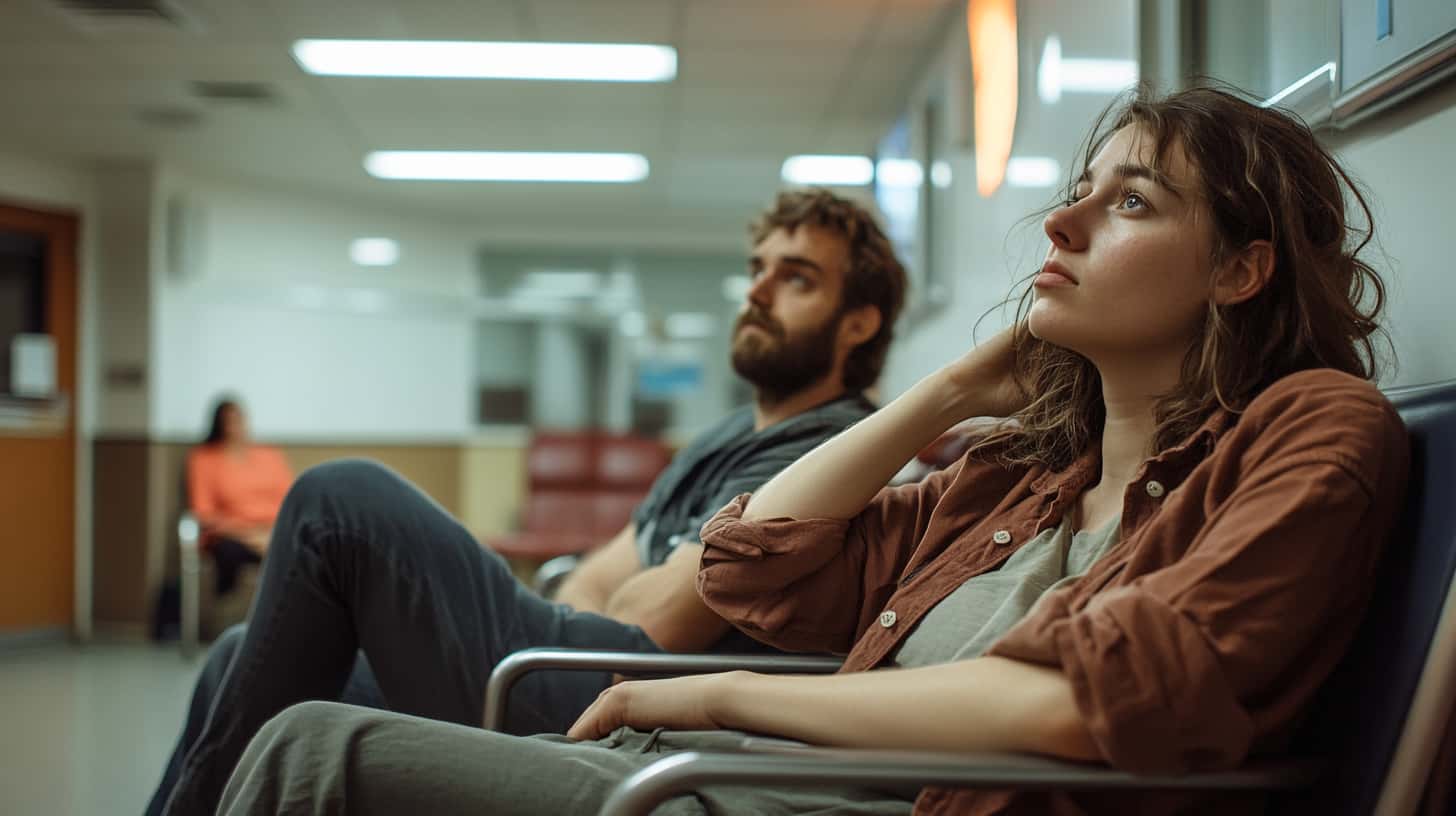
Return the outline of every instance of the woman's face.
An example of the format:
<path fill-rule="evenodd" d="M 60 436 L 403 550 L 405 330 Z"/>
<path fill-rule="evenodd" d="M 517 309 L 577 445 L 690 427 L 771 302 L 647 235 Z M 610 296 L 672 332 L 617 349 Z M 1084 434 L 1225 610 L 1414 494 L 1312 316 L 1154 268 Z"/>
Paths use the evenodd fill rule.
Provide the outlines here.
<path fill-rule="evenodd" d="M 230 406 L 224 410 L 222 418 L 223 437 L 228 442 L 242 442 L 247 440 L 248 434 L 246 419 L 241 409 L 235 406 Z"/>
<path fill-rule="evenodd" d="M 1127 126 L 1116 132 L 1096 156 L 1074 189 L 1073 201 L 1047 215 L 1044 228 L 1052 243 L 1043 268 L 1034 281 L 1036 296 L 1027 318 L 1032 334 L 1094 360 L 1165 352 L 1179 359 L 1200 331 L 1209 296 L 1212 237 L 1211 218 L 1199 194 L 1196 173 L 1177 144 L 1170 146 L 1161 169 L 1154 170 L 1154 142 L 1138 126 Z"/>

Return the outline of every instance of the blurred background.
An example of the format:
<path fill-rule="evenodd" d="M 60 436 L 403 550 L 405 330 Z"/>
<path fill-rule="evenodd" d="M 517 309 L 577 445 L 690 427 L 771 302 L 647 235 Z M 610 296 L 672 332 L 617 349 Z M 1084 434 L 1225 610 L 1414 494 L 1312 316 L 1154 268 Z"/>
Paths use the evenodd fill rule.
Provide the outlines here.
<path fill-rule="evenodd" d="M 1380 229 L 1376 260 L 1392 287 L 1388 318 L 1401 364 L 1383 386 L 1456 377 L 1449 242 L 1456 94 L 1451 75 L 1456 6 L 1445 0 L 330 0 L 0 0 L 0 707 L 46 703 L 80 731 L 24 741 L 0 737 L 0 765 L 18 775 L 37 757 L 85 765 L 67 784 L 0 778 L 0 811 L 29 812 L 64 788 L 73 812 L 94 812 L 82 778 L 150 787 L 164 757 L 74 759 L 94 723 L 112 717 L 75 702 L 123 691 L 109 668 L 54 670 L 47 643 L 136 643 L 177 636 L 187 452 L 204 437 L 218 395 L 238 396 L 255 440 L 280 449 L 293 472 L 338 456 L 376 457 L 414 481 L 484 541 L 516 541 L 523 572 L 558 549 L 519 541 L 529 524 L 534 448 L 543 438 L 649 440 L 667 454 L 751 395 L 728 366 L 729 331 L 746 288 L 747 224 L 781 188 L 820 183 L 875 207 L 911 271 L 913 292 L 876 396 L 888 400 L 974 342 L 1001 327 L 1010 313 L 997 307 L 1045 246 L 1035 211 L 1055 201 L 1092 118 L 1139 79 L 1169 90 L 1207 75 L 1304 115 L 1370 190 Z M 413 54 L 419 41 L 630 44 L 666 47 L 626 53 L 507 52 L 497 76 L 440 76 L 473 64 L 462 54 Z M 191 668 L 167 646 L 165 665 L 137 653 L 136 694 L 180 713 Z M 177 721 L 136 717 L 139 732 L 174 734 Z M 344 40 L 391 41 L 389 53 L 336 48 Z M 203 637 L 228 622 L 204 596 Z M 619 66 L 630 82 L 571 74 Z M 996 26 L 971 25 L 978 3 Z"/>

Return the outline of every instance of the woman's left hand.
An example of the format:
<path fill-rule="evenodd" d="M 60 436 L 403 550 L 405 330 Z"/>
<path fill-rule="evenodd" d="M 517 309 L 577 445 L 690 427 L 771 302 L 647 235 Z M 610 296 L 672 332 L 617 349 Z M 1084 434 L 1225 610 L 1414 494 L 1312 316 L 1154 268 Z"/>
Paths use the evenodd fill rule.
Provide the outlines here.
<path fill-rule="evenodd" d="M 722 718 L 723 703 L 747 672 L 731 672 L 667 679 L 623 682 L 605 689 L 568 730 L 567 736 L 579 740 L 598 739 L 623 726 L 645 731 L 661 727 L 677 730 L 709 730 L 727 727 Z"/>

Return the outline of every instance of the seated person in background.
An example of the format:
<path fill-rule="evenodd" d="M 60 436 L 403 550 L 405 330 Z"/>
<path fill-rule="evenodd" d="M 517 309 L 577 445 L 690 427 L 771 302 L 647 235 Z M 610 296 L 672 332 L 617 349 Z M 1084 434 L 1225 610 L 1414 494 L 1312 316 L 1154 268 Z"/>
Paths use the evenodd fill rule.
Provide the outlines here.
<path fill-rule="evenodd" d="M 1378 560 L 1393 531 L 1408 470 L 1408 441 L 1397 413 L 1373 384 L 1382 283 L 1357 255 L 1369 237 L 1346 221 L 1346 198 L 1369 217 L 1358 191 L 1301 122 L 1218 90 L 1199 87 L 1157 101 L 1138 96 L 1097 127 L 1064 202 L 1044 219 L 1050 247 L 1016 324 L 928 377 L 876 413 L 805 456 L 751 495 L 738 496 L 704 527 L 699 589 L 709 607 L 743 630 L 779 648 L 849 653 L 838 676 L 765 676 L 745 672 L 620 683 L 604 692 L 563 737 L 513 737 L 331 703 L 301 704 L 268 724 L 251 743 L 224 795 L 221 813 L 593 813 L 622 778 L 674 750 L 735 746 L 742 731 L 824 745 L 952 751 L 1017 751 L 1109 764 L 1131 772 L 1218 770 L 1283 750 L 1312 697 L 1347 648 L 1366 608 Z M 707 787 L 666 804 L 658 813 L 1131 814 L 1259 812 L 1249 794 L 1063 793 L 924 789 L 915 800 L 855 786 L 809 790 Z M 882 487 L 903 462 L 952 424 L 978 414 L 1018 419 L 983 437 L 957 464 L 912 486 Z"/>
<path fill-rule="evenodd" d="M 216 590 L 219 596 L 232 590 L 242 565 L 260 562 L 266 553 L 272 528 L 294 475 L 280 451 L 253 443 L 242 407 L 234 398 L 222 398 L 216 403 L 208 436 L 189 453 L 186 466 L 188 505 L 202 527 L 204 546 L 215 560 Z"/>
<path fill-rule="evenodd" d="M 705 608 L 694 585 L 701 548 L 695 539 L 703 521 L 735 495 L 755 489 L 785 466 L 874 410 L 862 394 L 879 376 L 904 296 L 906 276 L 886 237 L 866 211 L 849 201 L 817 190 L 781 194 L 752 227 L 751 284 L 732 338 L 733 368 L 756 389 L 754 404 L 719 421 L 674 458 L 625 529 L 584 561 L 551 604 L 516 581 L 500 556 L 484 549 L 436 504 L 388 470 L 360 461 L 330 463 L 304 473 L 284 504 L 249 625 L 210 655 L 197 695 L 214 697 L 205 727 L 191 721 L 151 806 L 158 810 L 176 782 L 166 813 L 210 813 L 248 740 L 271 717 L 298 701 L 339 698 L 367 694 L 393 710 L 475 727 L 481 723 L 486 682 L 496 663 L 515 650 L 543 646 L 682 651 L 762 649 Z M 545 672 L 523 680 L 508 731 L 527 734 L 564 729 L 611 681 L 606 673 Z"/>

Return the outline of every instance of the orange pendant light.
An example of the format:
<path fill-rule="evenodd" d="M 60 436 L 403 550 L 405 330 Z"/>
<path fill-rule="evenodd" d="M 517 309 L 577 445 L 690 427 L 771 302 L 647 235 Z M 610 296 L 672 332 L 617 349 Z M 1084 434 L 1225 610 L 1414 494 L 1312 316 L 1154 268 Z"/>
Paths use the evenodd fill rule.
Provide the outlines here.
<path fill-rule="evenodd" d="M 1018 101 L 1018 70 L 1016 0 L 968 0 L 967 19 L 973 77 L 975 158 L 978 193 L 987 198 L 998 189 L 1004 178 L 1013 143 Z"/>

